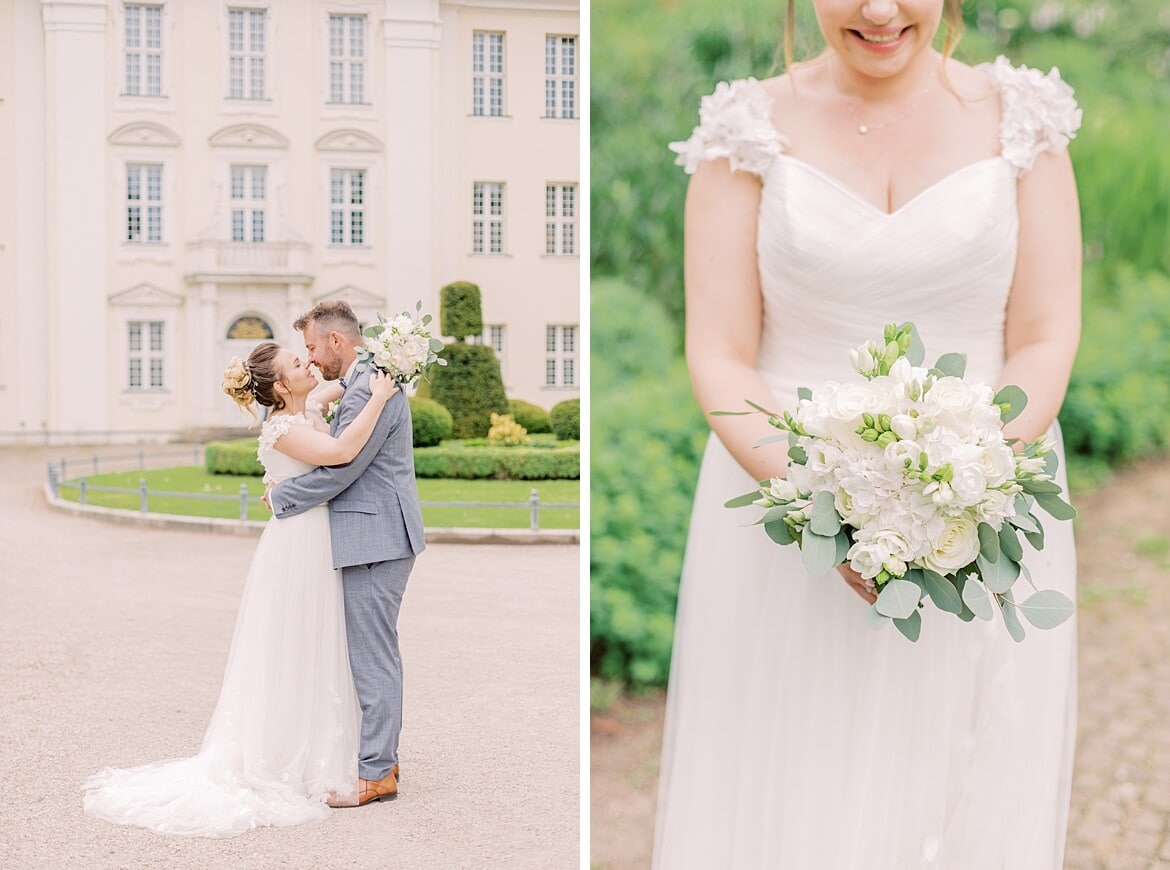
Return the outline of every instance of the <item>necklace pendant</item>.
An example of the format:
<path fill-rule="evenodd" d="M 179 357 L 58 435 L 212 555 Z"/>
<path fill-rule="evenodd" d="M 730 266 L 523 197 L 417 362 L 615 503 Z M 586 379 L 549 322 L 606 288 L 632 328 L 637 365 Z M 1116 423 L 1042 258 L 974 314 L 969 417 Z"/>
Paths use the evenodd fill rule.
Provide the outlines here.
<path fill-rule="evenodd" d="M 858 134 L 864 135 L 868 133 L 869 129 L 867 125 L 863 124 L 858 124 Z"/>

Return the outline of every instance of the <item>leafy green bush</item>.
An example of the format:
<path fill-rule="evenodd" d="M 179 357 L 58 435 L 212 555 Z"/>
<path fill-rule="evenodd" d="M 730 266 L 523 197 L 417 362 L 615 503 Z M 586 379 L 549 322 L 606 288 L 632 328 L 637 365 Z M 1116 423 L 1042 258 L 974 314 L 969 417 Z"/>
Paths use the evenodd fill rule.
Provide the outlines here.
<path fill-rule="evenodd" d="M 475 283 L 459 281 L 443 286 L 440 292 L 440 331 L 442 335 L 453 337 L 460 343 L 468 337 L 482 335 L 484 329 L 480 289 Z"/>
<path fill-rule="evenodd" d="M 493 349 L 488 345 L 455 342 L 446 346 L 439 356 L 447 361 L 447 365 L 433 368 L 430 389 L 431 397 L 447 408 L 454 418 L 453 438 L 485 437 L 490 427 L 491 413 L 507 414 L 509 409 L 498 362 Z"/>
<path fill-rule="evenodd" d="M 1154 454 L 1170 446 L 1170 277 L 1157 272 L 1141 274 L 1130 268 L 1121 268 L 1112 282 L 1099 269 L 1088 272 L 1082 341 L 1060 418 L 1068 451 L 1116 463 Z"/>
<path fill-rule="evenodd" d="M 535 480 L 550 479 L 580 479 L 580 446 L 552 448 L 512 447 L 470 448 L 444 445 L 437 447 L 415 449 L 414 456 L 416 477 L 423 478 L 494 479 Z"/>
<path fill-rule="evenodd" d="M 426 447 L 438 445 L 443 439 L 451 437 L 454 423 L 451 413 L 440 403 L 431 399 L 417 396 L 408 398 L 412 419 L 413 447 Z"/>
<path fill-rule="evenodd" d="M 550 426 L 553 433 L 561 440 L 580 440 L 580 399 L 571 399 L 560 402 L 553 406 L 549 413 Z"/>
<path fill-rule="evenodd" d="M 205 468 L 209 474 L 221 474 L 263 476 L 264 470 L 257 457 L 257 440 L 253 437 L 228 441 L 216 441 L 208 442 L 205 447 Z"/>
<path fill-rule="evenodd" d="M 549 412 L 533 403 L 518 399 L 511 399 L 509 403 L 511 411 L 511 415 L 516 422 L 523 426 L 530 435 L 551 432 L 549 420 Z"/>
<path fill-rule="evenodd" d="M 641 685 L 664 684 L 669 671 L 676 596 L 699 461 L 708 430 L 690 392 L 689 378 L 683 362 L 672 351 L 674 327 L 658 304 L 620 282 L 605 280 L 592 282 L 592 376 L 596 383 L 619 384 L 621 389 L 595 391 L 591 406 L 590 502 L 591 550 L 591 669 L 602 677 Z"/>

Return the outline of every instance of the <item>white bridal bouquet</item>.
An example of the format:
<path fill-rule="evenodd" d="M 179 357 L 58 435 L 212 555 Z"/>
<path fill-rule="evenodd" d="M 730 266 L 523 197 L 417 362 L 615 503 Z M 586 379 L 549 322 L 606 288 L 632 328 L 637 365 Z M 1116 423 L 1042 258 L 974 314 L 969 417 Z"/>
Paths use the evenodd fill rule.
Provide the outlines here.
<path fill-rule="evenodd" d="M 921 366 L 925 352 L 912 323 L 885 326 L 882 345 L 871 341 L 849 352 L 853 366 L 865 381 L 827 384 L 815 391 L 801 388 L 795 412 L 778 416 L 751 402 L 747 403 L 768 416 L 771 425 L 788 433 L 763 439 L 760 444 L 787 439 L 790 445 L 787 477 L 763 482 L 760 489 L 727 502 L 728 507 L 757 505 L 767 510 L 757 521 L 777 544 L 797 543 L 810 576 L 822 576 L 846 561 L 878 595 L 869 615 L 877 627 L 890 621 L 912 642 L 921 632 L 920 609 L 928 597 L 937 608 L 965 620 L 991 620 L 996 602 L 1010 636 L 1019 642 L 1025 636 L 1017 611 L 1038 628 L 1053 628 L 1073 614 L 1074 604 L 1059 591 L 1037 591 L 1018 603 L 1011 590 L 1021 574 L 1032 583 L 1023 559 L 1022 535 L 1037 551 L 1044 546 L 1044 531 L 1036 515 L 1037 506 L 1058 520 L 1073 519 L 1076 511 L 1060 497 L 1061 487 L 1053 481 L 1058 460 L 1043 436 L 1015 451 L 1001 428 L 1023 410 L 1027 398 L 1020 388 L 1008 385 L 995 394 L 989 386 L 964 382 L 965 355 L 946 354 L 930 369 Z"/>
<path fill-rule="evenodd" d="M 391 318 L 378 315 L 378 322 L 362 330 L 364 345 L 357 350 L 360 367 L 370 365 L 391 376 L 400 384 L 407 385 L 426 375 L 433 364 L 446 365 L 446 360 L 439 358 L 436 354 L 443 349 L 443 343 L 432 335 L 428 327 L 432 315 L 417 316 L 421 311 L 421 300 L 416 304 L 416 317 L 412 318 L 408 311 Z"/>

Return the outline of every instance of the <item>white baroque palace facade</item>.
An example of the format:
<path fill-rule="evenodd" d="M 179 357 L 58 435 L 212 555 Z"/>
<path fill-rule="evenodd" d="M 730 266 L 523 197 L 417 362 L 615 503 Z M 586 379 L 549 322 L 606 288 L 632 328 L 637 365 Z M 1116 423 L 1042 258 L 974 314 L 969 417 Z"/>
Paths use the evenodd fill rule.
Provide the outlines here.
<path fill-rule="evenodd" d="M 579 9 L 577 0 L 12 0 L 0 5 L 0 387 L 0 443 L 91 442 L 155 439 L 246 423 L 218 386 L 226 362 L 266 336 L 303 352 L 293 319 L 322 299 L 346 299 L 364 320 L 422 305 L 438 319 L 439 287 L 455 280 L 473 281 L 482 288 L 485 334 L 501 358 L 508 395 L 547 407 L 578 395 L 579 371 Z"/>

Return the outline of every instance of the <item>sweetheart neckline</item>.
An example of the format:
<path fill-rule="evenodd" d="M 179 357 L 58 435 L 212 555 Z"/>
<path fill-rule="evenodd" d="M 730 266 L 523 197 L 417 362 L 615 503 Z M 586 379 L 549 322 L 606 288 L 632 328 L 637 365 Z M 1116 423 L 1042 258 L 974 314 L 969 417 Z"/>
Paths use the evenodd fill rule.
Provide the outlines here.
<path fill-rule="evenodd" d="M 966 164 L 950 172 L 928 185 L 892 211 L 887 211 L 879 207 L 847 186 L 827 172 L 799 158 L 781 151 L 777 157 L 804 169 L 809 174 L 819 179 L 864 206 L 873 213 L 883 218 L 891 219 L 899 216 L 917 202 L 955 178 L 961 176 L 967 172 L 981 166 L 1001 163 L 1010 168 L 1011 164 L 1006 161 L 1002 155 L 992 155 Z"/>

